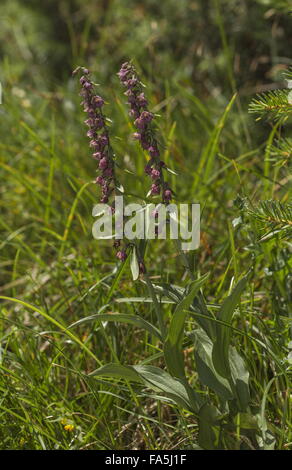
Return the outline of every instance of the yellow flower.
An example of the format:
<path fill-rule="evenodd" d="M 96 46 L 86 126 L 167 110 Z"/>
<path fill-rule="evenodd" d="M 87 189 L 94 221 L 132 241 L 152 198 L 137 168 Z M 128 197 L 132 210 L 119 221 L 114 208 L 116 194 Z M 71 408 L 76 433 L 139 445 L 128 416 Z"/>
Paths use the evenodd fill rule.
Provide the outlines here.
<path fill-rule="evenodd" d="M 66 424 L 64 427 L 64 431 L 65 430 L 69 432 L 72 432 L 74 429 L 74 425 L 70 424 Z"/>

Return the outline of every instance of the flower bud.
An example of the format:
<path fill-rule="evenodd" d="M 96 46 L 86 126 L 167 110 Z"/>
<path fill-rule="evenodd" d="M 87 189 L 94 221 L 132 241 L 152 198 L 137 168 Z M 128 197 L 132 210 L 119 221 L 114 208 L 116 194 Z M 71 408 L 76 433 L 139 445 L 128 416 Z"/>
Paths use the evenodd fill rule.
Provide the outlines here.
<path fill-rule="evenodd" d="M 104 178 L 103 178 L 100 176 L 98 176 L 95 181 L 96 183 L 100 185 L 104 184 Z"/>
<path fill-rule="evenodd" d="M 105 157 L 101 159 L 99 163 L 99 168 L 103 170 L 107 168 L 108 164 L 108 162 L 106 158 Z"/>
<path fill-rule="evenodd" d="M 92 98 L 92 103 L 95 107 L 100 108 L 104 105 L 104 101 L 103 98 L 97 95 Z"/>
<path fill-rule="evenodd" d="M 125 260 L 127 257 L 127 255 L 125 251 L 123 250 L 119 250 L 116 254 L 116 256 L 119 260 L 124 261 L 125 261 Z"/>
<path fill-rule="evenodd" d="M 156 184 L 152 184 L 151 187 L 151 194 L 154 195 L 158 195 L 160 192 L 160 186 Z"/>
<path fill-rule="evenodd" d="M 149 147 L 148 150 L 151 157 L 159 157 L 160 153 L 157 147 L 152 145 L 152 146 Z"/>
<path fill-rule="evenodd" d="M 156 179 L 160 177 L 161 175 L 160 171 L 156 169 L 152 169 L 151 172 L 151 177 L 152 179 Z"/>
<path fill-rule="evenodd" d="M 172 198 L 172 191 L 170 189 L 166 189 L 163 194 L 164 200 L 166 202 L 170 201 Z"/>

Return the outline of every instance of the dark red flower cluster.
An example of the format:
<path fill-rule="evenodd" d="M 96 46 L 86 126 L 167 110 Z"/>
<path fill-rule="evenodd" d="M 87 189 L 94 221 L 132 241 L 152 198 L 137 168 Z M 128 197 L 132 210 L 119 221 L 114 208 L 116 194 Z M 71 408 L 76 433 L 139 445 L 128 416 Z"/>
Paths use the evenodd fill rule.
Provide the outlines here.
<path fill-rule="evenodd" d="M 103 98 L 94 93 L 94 86 L 90 78 L 90 74 L 87 68 L 78 68 L 73 74 L 82 69 L 83 74 L 80 79 L 80 83 L 82 87 L 80 94 L 84 100 L 81 103 L 88 117 L 84 122 L 88 127 L 87 135 L 90 140 L 89 146 L 92 148 L 93 152 L 92 157 L 98 161 L 98 168 L 100 171 L 100 175 L 96 178 L 95 182 L 101 186 L 101 198 L 100 202 L 105 203 L 109 202 L 109 195 L 113 192 L 115 187 L 114 164 L 110 147 L 108 131 L 102 109 L 104 102 Z"/>
<path fill-rule="evenodd" d="M 154 115 L 147 110 L 148 102 L 143 91 L 143 87 L 141 82 L 133 65 L 127 62 L 122 65 L 118 75 L 122 84 L 126 89 L 126 94 L 130 108 L 129 114 L 134 120 L 134 124 L 137 130 L 132 136 L 139 141 L 143 149 L 147 151 L 150 158 L 145 168 L 145 173 L 152 179 L 152 183 L 150 192 L 153 196 L 162 193 L 162 202 L 167 203 L 172 199 L 172 191 L 169 187 L 168 183 L 164 181 L 162 169 L 166 167 L 165 163 L 160 158 L 160 153 L 154 131 L 151 125 Z"/>
<path fill-rule="evenodd" d="M 84 122 L 88 127 L 87 135 L 90 140 L 89 145 L 93 151 L 92 157 L 98 161 L 98 169 L 100 173 L 94 182 L 101 186 L 101 203 L 108 203 L 110 195 L 115 192 L 116 185 L 114 167 L 114 162 L 110 145 L 109 134 L 106 124 L 106 120 L 102 110 L 104 103 L 104 99 L 94 93 L 94 85 L 91 80 L 89 70 L 83 67 L 79 67 L 72 73 L 74 75 L 81 70 L 83 74 L 80 79 L 81 88 L 80 95 L 83 99 L 81 104 L 87 114 L 87 118 Z M 127 256 L 125 249 L 121 249 L 121 240 L 115 240 L 113 246 L 117 250 L 116 254 L 117 258 L 124 261 Z M 114 212 L 114 205 L 111 210 Z"/>

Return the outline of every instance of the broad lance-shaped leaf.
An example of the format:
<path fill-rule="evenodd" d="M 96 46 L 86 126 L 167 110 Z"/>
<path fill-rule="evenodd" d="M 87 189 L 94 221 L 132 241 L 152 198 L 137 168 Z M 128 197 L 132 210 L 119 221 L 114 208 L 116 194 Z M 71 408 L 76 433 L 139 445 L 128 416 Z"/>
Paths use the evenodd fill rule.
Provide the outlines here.
<path fill-rule="evenodd" d="M 126 366 L 118 364 L 108 364 L 103 366 L 89 374 L 89 376 L 100 376 L 111 377 L 133 381 L 144 385 L 156 391 L 158 390 L 162 392 L 180 406 L 186 409 L 197 412 L 203 404 L 201 397 L 197 396 L 197 401 L 194 409 L 194 399 L 190 400 L 188 391 L 185 385 L 179 380 L 170 376 L 167 372 L 157 367 L 149 365 L 138 365 L 132 366 L 130 365 Z"/>
<path fill-rule="evenodd" d="M 95 314 L 81 319 L 74 323 L 69 326 L 69 329 L 84 323 L 88 322 L 97 321 L 101 322 L 102 321 L 118 322 L 130 324 L 134 325 L 147 331 L 151 334 L 160 339 L 161 339 L 161 335 L 158 329 L 150 323 L 137 315 L 123 314 L 115 313 L 117 314 Z"/>
<path fill-rule="evenodd" d="M 130 380 L 136 382 L 141 383 L 143 382 L 141 378 L 138 373 L 134 370 L 132 366 L 126 366 L 114 363 L 110 363 L 97 369 L 89 374 L 87 376 L 98 376 L 113 377 L 126 380 Z"/>
<path fill-rule="evenodd" d="M 199 293 L 192 303 L 191 310 L 194 310 L 194 316 L 196 321 L 207 334 L 214 343 L 216 337 L 216 333 L 214 321 L 215 317 L 211 314 L 206 305 L 203 295 Z M 199 313 L 204 316 L 204 318 L 195 314 Z"/>
<path fill-rule="evenodd" d="M 153 303 L 153 299 L 150 297 L 125 297 L 121 298 L 117 298 L 113 300 L 114 302 L 119 303 Z M 177 302 L 173 301 L 172 301 L 165 298 L 160 298 L 159 301 L 159 303 L 173 304 Z"/>
<path fill-rule="evenodd" d="M 182 300 L 178 303 L 171 320 L 164 346 L 164 352 L 166 364 L 170 374 L 181 379 L 185 379 L 184 364 L 182 349 L 183 335 L 184 331 L 185 319 L 188 312 L 187 311 L 202 285 L 206 282 L 209 275 L 208 273 L 199 279 L 191 282 L 189 286 L 188 291 Z"/>
<path fill-rule="evenodd" d="M 188 385 L 190 384 L 170 376 L 167 372 L 157 367 L 149 365 L 133 366 L 133 367 L 141 376 L 149 387 L 163 391 L 169 397 L 181 406 L 186 407 L 192 411 L 198 412 L 203 403 L 202 398 Z"/>
<path fill-rule="evenodd" d="M 229 347 L 229 358 L 232 378 L 235 386 L 237 397 L 236 397 L 239 405 L 239 409 L 242 411 L 246 410 L 250 401 L 249 384 L 249 373 L 245 366 L 244 362 L 242 358 L 237 351 L 235 347 Z"/>
<path fill-rule="evenodd" d="M 203 449 L 207 450 L 211 450 L 220 449 L 220 420 L 223 418 L 218 409 L 213 405 L 206 403 L 200 408 L 199 414 L 199 433 L 198 440 L 199 444 Z"/>
<path fill-rule="evenodd" d="M 214 366 L 212 356 L 213 343 L 207 335 L 202 329 L 198 329 L 187 335 L 194 340 L 195 348 L 194 355 L 195 353 L 196 366 L 200 381 L 211 389 L 221 397 L 225 401 L 237 399 L 238 405 L 238 409 L 245 411 L 250 401 L 249 386 L 249 374 L 246 368 L 243 360 L 234 347 L 229 347 L 229 359 L 232 379 L 231 383 L 217 372 Z"/>
<path fill-rule="evenodd" d="M 201 328 L 199 328 L 188 335 L 194 342 L 195 348 L 194 355 L 195 353 L 196 369 L 200 380 L 202 384 L 207 386 L 221 397 L 223 401 L 231 400 L 233 397 L 232 391 L 228 381 L 216 372 L 212 359 L 212 352 L 213 344 L 209 337 Z"/>
<path fill-rule="evenodd" d="M 212 354 L 213 363 L 216 370 L 222 377 L 229 378 L 231 374 L 229 358 L 229 351 L 231 332 L 231 327 L 216 323 L 216 338 Z M 217 318 L 221 321 L 231 325 L 232 316 L 239 301 L 240 297 L 246 286 L 249 275 L 249 273 L 241 279 L 228 297 L 224 301 L 219 311 Z"/>

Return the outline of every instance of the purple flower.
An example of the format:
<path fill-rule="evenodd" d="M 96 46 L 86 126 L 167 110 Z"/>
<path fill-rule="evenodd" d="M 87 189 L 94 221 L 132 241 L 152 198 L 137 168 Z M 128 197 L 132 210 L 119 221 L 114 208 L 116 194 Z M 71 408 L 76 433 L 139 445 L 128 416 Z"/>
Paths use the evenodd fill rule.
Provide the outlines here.
<path fill-rule="evenodd" d="M 141 93 L 137 96 L 137 101 L 141 107 L 147 107 L 148 103 L 148 102 L 143 92 Z"/>
<path fill-rule="evenodd" d="M 130 116 L 135 119 L 136 118 L 140 117 L 139 116 L 139 112 L 138 108 L 135 108 L 134 105 L 132 105 L 131 110 L 129 112 Z"/>
<path fill-rule="evenodd" d="M 85 102 L 83 105 L 84 105 L 84 112 L 86 112 L 90 117 L 94 117 L 95 113 L 95 109 L 92 107 L 90 103 Z"/>
<path fill-rule="evenodd" d="M 103 178 L 100 176 L 98 176 L 95 181 L 97 184 L 102 185 L 104 184 L 104 178 Z"/>
<path fill-rule="evenodd" d="M 119 250 L 116 254 L 116 256 L 119 260 L 124 261 L 126 260 L 127 256 L 126 252 L 123 250 Z"/>
<path fill-rule="evenodd" d="M 97 152 L 93 153 L 92 157 L 95 159 L 100 160 L 102 158 L 103 154 L 100 152 Z"/>
<path fill-rule="evenodd" d="M 152 146 L 148 147 L 148 151 L 151 157 L 159 157 L 160 155 L 159 149 L 155 146 L 151 145 Z"/>
<path fill-rule="evenodd" d="M 109 144 L 109 140 L 107 135 L 103 134 L 98 137 L 98 145 L 101 145 L 99 146 L 104 147 Z"/>
<path fill-rule="evenodd" d="M 103 128 L 105 123 L 104 124 L 104 119 L 100 117 L 99 117 L 95 119 L 94 118 L 93 127 L 95 130 L 99 130 Z"/>
<path fill-rule="evenodd" d="M 99 163 L 99 168 L 103 170 L 107 168 L 108 164 L 108 161 L 105 157 L 101 159 Z"/>
<path fill-rule="evenodd" d="M 140 118 L 137 118 L 134 122 L 135 126 L 139 129 L 144 130 L 146 126 L 146 122 L 139 117 Z"/>
<path fill-rule="evenodd" d="M 102 97 L 101 97 L 97 95 L 92 98 L 92 104 L 98 108 L 101 108 L 104 104 L 105 103 Z"/>
<path fill-rule="evenodd" d="M 83 91 L 86 90 L 91 90 L 93 87 L 93 85 L 87 77 L 82 76 L 80 79 L 80 83 L 83 87 Z"/>
<path fill-rule="evenodd" d="M 96 131 L 93 129 L 89 129 L 87 132 L 87 136 L 90 138 L 92 138 L 96 137 Z"/>
<path fill-rule="evenodd" d="M 106 168 L 103 172 L 103 176 L 107 178 L 111 178 L 113 175 L 113 169 L 108 167 L 109 168 Z"/>
<path fill-rule="evenodd" d="M 163 198 L 164 202 L 169 202 L 172 198 L 172 191 L 169 189 L 165 189 L 167 190 L 164 190 L 163 194 Z"/>
<path fill-rule="evenodd" d="M 99 142 L 98 141 L 93 139 L 93 140 L 90 141 L 89 146 L 94 148 L 99 146 Z"/>
<path fill-rule="evenodd" d="M 84 83 L 83 86 L 86 90 L 88 90 L 93 88 L 93 84 L 88 81 Z"/>
<path fill-rule="evenodd" d="M 151 172 L 151 177 L 152 179 L 156 179 L 160 177 L 161 176 L 161 172 L 160 171 L 156 169 L 152 169 Z"/>
<path fill-rule="evenodd" d="M 143 111 L 140 116 L 140 118 L 143 122 L 147 123 L 147 124 L 151 122 L 154 116 L 153 115 L 153 114 L 148 111 Z"/>
<path fill-rule="evenodd" d="M 110 144 L 108 131 L 105 118 L 102 109 L 105 102 L 101 96 L 94 94 L 94 86 L 90 78 L 88 69 L 78 66 L 73 75 L 82 70 L 83 74 L 80 79 L 81 89 L 80 94 L 83 99 L 81 103 L 87 116 L 85 123 L 88 127 L 87 136 L 91 139 L 89 145 L 93 150 L 92 157 L 98 161 L 98 168 L 102 173 L 95 178 L 95 183 L 101 186 L 101 193 L 100 202 L 105 204 L 109 202 L 111 194 L 115 191 L 116 184 L 114 168 L 114 163 L 112 150 Z M 119 250 L 116 255 L 120 260 L 124 261 L 127 256 L 125 250 L 121 249 L 121 241 L 114 241 L 114 248 Z M 129 79 L 129 72 L 126 65 L 120 77 L 122 81 Z M 111 206 L 112 213 L 116 212 L 112 201 Z M 137 117 L 139 116 L 137 107 Z M 135 104 L 132 105 L 134 110 Z"/>
<path fill-rule="evenodd" d="M 151 187 L 151 194 L 154 195 L 158 195 L 160 192 L 160 186 L 156 184 L 152 184 Z"/>
<path fill-rule="evenodd" d="M 137 132 L 136 132 L 132 134 L 133 138 L 137 140 L 141 140 L 141 133 Z"/>
<path fill-rule="evenodd" d="M 145 173 L 151 177 L 155 182 L 151 187 L 150 194 L 155 195 L 160 194 L 162 186 L 163 190 L 162 199 L 164 203 L 168 202 L 172 197 L 171 189 L 164 183 L 163 174 L 164 162 L 160 162 L 160 153 L 156 137 L 152 123 L 154 116 L 147 108 L 148 102 L 143 90 L 143 86 L 133 65 L 129 61 L 122 64 L 118 75 L 122 84 L 126 89 L 125 94 L 128 99 L 128 104 L 130 108 L 129 113 L 133 119 L 137 132 L 133 133 L 133 138 L 139 141 L 142 148 L 149 152 L 150 160 L 145 167 Z"/>
<path fill-rule="evenodd" d="M 132 90 L 130 89 L 128 90 L 124 93 L 128 98 L 128 104 L 136 104 L 136 97 Z"/>
<path fill-rule="evenodd" d="M 80 80 L 79 80 L 81 85 L 83 86 L 87 81 L 87 77 L 81 76 Z"/>
<path fill-rule="evenodd" d="M 144 150 L 148 150 L 149 146 L 150 146 L 147 135 L 146 133 L 141 133 L 141 146 Z"/>
<path fill-rule="evenodd" d="M 137 85 L 138 81 L 136 78 L 132 78 L 132 79 L 127 80 L 125 83 L 126 86 L 131 89 L 132 88 L 133 88 Z"/>
<path fill-rule="evenodd" d="M 128 70 L 122 67 L 120 71 L 119 70 L 118 75 L 121 81 L 123 82 L 127 81 L 127 77 L 129 72 L 128 71 Z"/>
<path fill-rule="evenodd" d="M 144 170 L 147 175 L 151 175 L 152 169 L 151 165 L 147 164 L 144 169 Z"/>
<path fill-rule="evenodd" d="M 89 128 L 86 135 L 90 138 L 89 146 L 94 149 L 93 158 L 99 161 L 98 167 L 102 171 L 102 175 L 98 176 L 95 181 L 98 184 L 102 186 L 102 202 L 108 202 L 108 197 L 114 189 L 114 165 L 111 153 L 109 142 L 108 132 L 105 121 L 105 118 L 102 112 L 102 108 L 105 102 L 101 96 L 94 94 L 94 86 L 90 78 L 89 70 L 81 67 L 79 67 L 72 73 L 75 74 L 82 69 L 83 74 L 80 79 L 80 83 L 82 87 L 80 94 L 83 98 L 82 104 L 88 117 L 84 122 Z"/>
<path fill-rule="evenodd" d="M 143 261 L 140 261 L 139 264 L 139 272 L 140 274 L 144 274 L 146 273 L 146 269 L 145 265 Z"/>

